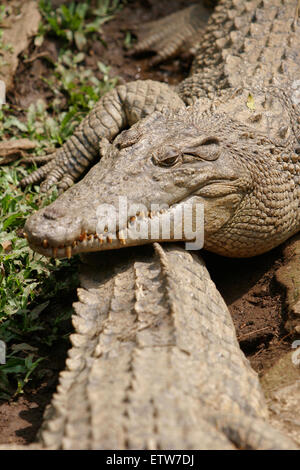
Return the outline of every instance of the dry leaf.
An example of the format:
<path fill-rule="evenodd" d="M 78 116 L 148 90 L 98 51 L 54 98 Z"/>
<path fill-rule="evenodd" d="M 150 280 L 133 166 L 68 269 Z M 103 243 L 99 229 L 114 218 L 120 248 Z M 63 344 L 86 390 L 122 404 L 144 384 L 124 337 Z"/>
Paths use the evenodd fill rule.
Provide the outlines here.
<path fill-rule="evenodd" d="M 22 156 L 22 157 L 26 156 L 26 151 L 34 149 L 36 147 L 36 143 L 28 139 L 24 138 L 25 139 L 13 140 L 5 140 L 0 143 L 0 166 L 11 162 Z"/>
<path fill-rule="evenodd" d="M 3 250 L 7 252 L 11 250 L 12 246 L 12 242 L 9 240 L 5 240 L 1 242 L 2 248 L 5 249 Z"/>
<path fill-rule="evenodd" d="M 247 101 L 247 106 L 251 111 L 255 110 L 255 104 L 253 96 L 249 93 Z"/>
<path fill-rule="evenodd" d="M 18 55 L 28 47 L 31 37 L 37 34 L 40 20 L 41 18 L 38 8 L 37 2 L 33 1 L 25 2 L 21 0 L 13 0 L 8 2 L 4 2 L 4 5 L 7 4 L 11 13 L 3 22 L 2 27 L 4 25 L 2 41 L 7 47 L 0 49 L 0 79 L 5 82 L 7 91 L 12 90 L 14 75 L 18 65 Z"/>

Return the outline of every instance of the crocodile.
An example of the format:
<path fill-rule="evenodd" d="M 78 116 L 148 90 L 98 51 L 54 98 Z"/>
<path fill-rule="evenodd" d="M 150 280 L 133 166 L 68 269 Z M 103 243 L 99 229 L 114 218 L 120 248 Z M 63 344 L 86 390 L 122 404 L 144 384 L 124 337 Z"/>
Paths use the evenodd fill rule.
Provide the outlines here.
<path fill-rule="evenodd" d="M 47 191 L 54 183 L 64 193 L 53 203 L 33 214 L 26 223 L 25 231 L 30 247 L 46 256 L 63 257 L 78 253 L 101 251 L 163 241 L 161 230 L 157 237 L 136 237 L 137 227 L 144 225 L 148 230 L 154 220 L 162 230 L 166 215 L 174 221 L 176 211 L 189 203 L 194 214 L 198 203 L 205 207 L 204 247 L 220 255 L 238 257 L 254 256 L 272 249 L 300 230 L 300 114 L 299 110 L 300 46 L 300 28 L 298 22 L 298 2 L 290 0 L 221 0 L 211 16 L 194 59 L 190 76 L 174 89 L 165 84 L 147 80 L 120 85 L 104 96 L 50 162 L 24 180 L 22 185 L 44 180 L 40 190 Z M 76 308 L 80 335 L 76 335 L 67 371 L 62 374 L 61 384 L 54 402 L 54 421 L 48 419 L 43 437 L 46 446 L 62 448 L 81 446 L 95 448 L 233 448 L 293 448 L 293 444 L 266 424 L 266 410 L 257 380 L 239 351 L 232 326 L 223 328 L 229 321 L 228 312 L 208 278 L 201 261 L 177 248 L 163 248 L 157 244 L 156 249 L 162 264 L 158 270 L 153 259 L 125 267 L 135 272 L 136 292 L 131 281 L 124 285 L 115 273 L 114 293 L 102 327 L 99 312 L 108 301 L 106 284 L 93 284 L 102 271 L 88 269 L 83 285 L 89 294 L 80 290 L 81 302 Z M 108 205 L 118 214 L 121 195 L 128 199 L 127 216 L 119 219 L 114 232 L 111 214 L 99 217 L 99 206 Z M 127 319 L 133 322 L 128 331 L 114 315 L 121 311 L 125 316 L 133 308 L 136 315 L 147 315 L 140 333 L 134 317 Z M 116 412 L 108 429 L 103 429 L 103 424 L 114 410 L 106 404 L 116 400 Z M 196 359 L 191 350 L 197 355 L 203 336 L 209 344 Z M 163 310 L 162 292 L 166 288 L 169 316 Z M 150 326 L 156 306 L 162 307 L 159 319 Z M 193 309 L 201 308 L 201 323 L 194 322 Z M 101 157 L 81 181 L 73 185 L 93 162 Z M 168 240 L 177 240 L 174 223 Z M 215 372 L 224 350 L 224 362 L 219 372 Z M 138 344 L 137 352 L 130 356 L 134 342 Z M 180 241 L 190 241 L 182 230 Z M 195 269 L 199 273 L 197 283 L 192 278 Z M 164 206 L 157 211 L 152 208 L 153 203 Z M 189 16 L 193 19 L 196 10 L 191 7 Z M 209 286 L 200 292 L 205 278 Z M 153 328 L 153 338 L 147 342 L 147 336 Z M 200 403 L 201 413 L 193 424 Z M 95 334 L 98 348 L 89 336 Z M 234 357 L 226 352 L 233 347 Z M 75 399 L 77 408 L 69 407 Z M 203 308 L 199 296 L 205 298 Z M 222 349 L 214 349 L 219 341 Z M 194 386 L 189 382 L 197 376 Z M 136 393 L 136 405 L 131 404 Z"/>
<path fill-rule="evenodd" d="M 211 279 L 203 261 L 195 254 L 191 254 L 175 244 L 157 244 L 153 247 L 127 249 L 121 258 L 118 252 L 98 255 L 92 254 L 81 269 L 81 287 L 78 293 L 79 301 L 74 304 L 75 312 L 73 319 L 75 333 L 71 337 L 72 346 L 66 363 L 67 369 L 61 374 L 59 386 L 45 417 L 39 437 L 40 447 L 50 449 L 291 449 L 297 448 L 290 439 L 271 427 L 266 421 L 267 409 L 257 376 L 239 347 L 230 313 Z"/>
<path fill-rule="evenodd" d="M 145 247 L 135 247 L 119 252 L 86 255 L 80 274 L 81 286 L 78 290 L 78 300 L 74 305 L 73 321 L 75 332 L 71 336 L 72 347 L 69 351 L 65 369 L 60 375 L 59 384 L 50 404 L 46 409 L 37 442 L 28 446 L 2 445 L 0 449 L 94 450 L 113 449 L 123 450 L 142 449 L 154 450 L 171 449 L 197 450 L 276 449 L 298 449 L 291 439 L 274 428 L 267 421 L 268 411 L 258 378 L 239 346 L 231 316 L 223 299 L 210 277 L 203 261 L 194 253 L 190 253 L 177 244 L 155 244 Z"/>
<path fill-rule="evenodd" d="M 63 257 L 82 252 L 116 248 L 150 241 L 134 238 L 140 219 L 149 224 L 155 216 L 160 227 L 166 215 L 152 210 L 151 204 L 166 205 L 170 218 L 181 203 L 203 204 L 205 213 L 204 248 L 225 256 L 244 257 L 257 255 L 275 247 L 300 230 L 300 113 L 299 109 L 300 45 L 299 25 L 295 18 L 296 4 L 294 0 L 250 1 L 224 0 L 219 3 L 210 19 L 192 67 L 192 74 L 175 91 L 166 84 L 149 80 L 133 82 L 119 86 L 105 95 L 83 121 L 74 134 L 55 154 L 51 161 L 24 180 L 23 185 L 46 177 L 40 190 L 47 190 L 56 182 L 60 190 L 72 186 L 52 204 L 32 215 L 26 223 L 25 230 L 30 246 L 46 256 Z M 128 204 L 127 218 L 119 217 L 114 234 L 107 230 L 113 223 L 107 216 L 107 223 L 99 231 L 98 205 L 112 205 L 119 211 L 119 196 L 127 197 Z M 102 157 L 78 184 L 71 186 L 98 154 Z M 133 210 L 142 203 L 144 210 Z"/>

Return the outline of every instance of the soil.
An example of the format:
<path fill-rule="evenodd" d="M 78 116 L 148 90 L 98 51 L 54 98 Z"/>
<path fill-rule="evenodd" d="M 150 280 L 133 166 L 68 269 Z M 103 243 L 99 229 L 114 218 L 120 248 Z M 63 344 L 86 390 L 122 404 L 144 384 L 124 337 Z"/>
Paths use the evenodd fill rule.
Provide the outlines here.
<path fill-rule="evenodd" d="M 202 253 L 213 279 L 228 305 L 234 321 L 241 346 L 254 368 L 260 375 L 274 364 L 285 352 L 290 351 L 291 339 L 284 327 L 286 318 L 285 293 L 276 281 L 275 273 L 285 262 L 283 251 L 280 247 L 264 255 L 246 260 L 227 259 L 208 253 Z M 97 70 L 96 66 L 98 59 L 111 67 L 111 75 L 118 75 L 125 81 L 149 78 L 174 84 L 180 82 L 188 73 L 190 58 L 176 59 L 155 67 L 149 66 L 149 56 L 133 58 L 123 49 L 125 33 L 135 25 L 158 18 L 191 4 L 195 0 L 162 0 L 158 2 L 154 0 L 141 1 L 133 0 L 113 20 L 103 26 L 103 36 L 106 46 L 101 41 L 94 41 L 91 45 L 86 62 L 89 67 Z M 59 371 L 63 369 L 68 347 L 65 341 L 63 345 L 55 344 L 48 371 L 42 382 L 26 388 L 24 394 L 16 400 L 0 405 L 0 443 L 28 444 L 34 441 L 38 430 L 41 425 L 44 410 L 56 388 Z M 15 91 L 8 97 L 11 103 L 25 109 L 39 98 L 50 100 L 53 96 L 41 77 L 49 75 L 49 62 L 43 58 L 33 60 L 37 51 L 29 50 L 28 55 L 29 61 L 21 61 L 15 80 Z M 38 52 L 47 52 L 54 62 L 57 58 L 59 45 L 57 41 L 47 39 Z M 71 295 L 70 304 L 74 299 Z M 27 78 L 24 82 L 24 74 Z"/>
<path fill-rule="evenodd" d="M 226 302 L 232 315 L 241 348 L 248 358 L 253 368 L 261 375 L 273 365 L 280 356 L 291 349 L 291 336 L 285 329 L 286 316 L 285 293 L 276 281 L 275 273 L 285 262 L 282 252 L 282 246 L 263 255 L 247 259 L 227 259 L 208 253 L 203 253 L 209 272 L 216 285 Z"/>

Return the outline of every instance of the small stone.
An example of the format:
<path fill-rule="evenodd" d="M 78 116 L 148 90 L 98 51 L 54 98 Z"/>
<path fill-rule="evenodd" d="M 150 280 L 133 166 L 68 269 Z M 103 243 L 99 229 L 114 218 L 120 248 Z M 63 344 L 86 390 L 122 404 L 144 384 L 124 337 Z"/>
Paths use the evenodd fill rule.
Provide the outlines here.
<path fill-rule="evenodd" d="M 300 300 L 299 300 L 293 305 L 292 309 L 292 313 L 296 315 L 300 315 Z"/>

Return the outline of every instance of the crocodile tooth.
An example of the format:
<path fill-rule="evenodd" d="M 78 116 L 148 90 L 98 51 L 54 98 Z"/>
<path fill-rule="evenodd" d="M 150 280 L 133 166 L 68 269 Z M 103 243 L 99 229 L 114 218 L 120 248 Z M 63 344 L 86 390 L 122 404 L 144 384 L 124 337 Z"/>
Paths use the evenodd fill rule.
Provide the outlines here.
<path fill-rule="evenodd" d="M 93 234 L 89 234 L 87 238 L 89 239 L 87 240 L 92 240 L 93 238 Z"/>
<path fill-rule="evenodd" d="M 103 236 L 102 235 L 98 235 L 99 242 L 102 246 L 104 239 L 103 241 Z"/>
<path fill-rule="evenodd" d="M 84 232 L 79 236 L 79 241 L 81 241 L 81 242 L 85 240 L 86 240 L 87 236 L 87 234 L 88 233 Z"/>
<path fill-rule="evenodd" d="M 45 249 L 48 248 L 48 243 L 47 239 L 44 239 L 42 243 L 42 245 Z"/>
<path fill-rule="evenodd" d="M 111 236 L 107 236 L 107 239 L 108 243 L 112 243 L 112 239 Z"/>
<path fill-rule="evenodd" d="M 77 242 L 75 239 L 72 243 L 72 247 L 75 248 L 77 246 Z"/>
<path fill-rule="evenodd" d="M 25 232 L 23 232 L 24 239 L 25 237 L 27 240 L 28 236 L 26 232 Z"/>
<path fill-rule="evenodd" d="M 52 257 L 55 258 L 57 257 L 57 253 L 58 249 L 57 247 L 53 247 L 52 250 Z"/>
<path fill-rule="evenodd" d="M 117 236 L 119 240 L 122 245 L 126 245 L 126 241 L 124 237 L 124 232 L 122 231 L 118 232 L 117 231 Z"/>
<path fill-rule="evenodd" d="M 72 247 L 70 246 L 66 246 L 65 251 L 65 253 L 68 259 L 70 259 L 72 255 Z"/>

